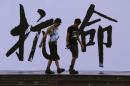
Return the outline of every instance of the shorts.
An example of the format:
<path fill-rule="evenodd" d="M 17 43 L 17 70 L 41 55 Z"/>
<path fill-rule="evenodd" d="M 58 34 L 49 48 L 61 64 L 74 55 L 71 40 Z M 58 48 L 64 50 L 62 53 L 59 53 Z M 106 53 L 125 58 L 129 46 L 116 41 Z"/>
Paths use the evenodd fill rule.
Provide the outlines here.
<path fill-rule="evenodd" d="M 49 42 L 50 53 L 50 57 L 49 60 L 51 60 L 55 61 L 60 59 L 60 58 L 57 51 L 57 41 L 53 42 Z"/>
<path fill-rule="evenodd" d="M 70 45 L 70 48 L 69 48 L 71 52 L 73 57 L 78 58 L 78 45 L 72 45 L 74 44 Z"/>

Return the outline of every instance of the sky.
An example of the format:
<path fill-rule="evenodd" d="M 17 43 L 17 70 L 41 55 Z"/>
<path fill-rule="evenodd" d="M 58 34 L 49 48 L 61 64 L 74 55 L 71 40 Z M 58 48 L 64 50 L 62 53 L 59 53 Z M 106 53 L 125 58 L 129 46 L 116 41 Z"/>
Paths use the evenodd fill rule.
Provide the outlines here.
<path fill-rule="evenodd" d="M 29 56 L 30 51 L 32 46 L 33 40 L 36 33 L 35 32 L 31 32 L 31 33 L 26 40 L 25 43 L 24 61 L 22 62 L 19 61 L 15 53 L 14 53 L 8 57 L 6 57 L 6 52 L 18 41 L 19 37 L 15 37 L 10 34 L 10 31 L 15 27 L 19 25 L 20 19 L 20 8 L 19 4 L 22 4 L 24 7 L 26 17 L 28 22 L 30 26 L 34 26 L 46 20 L 51 18 L 55 19 L 56 18 L 60 18 L 62 19 L 62 23 L 59 27 L 59 33 L 60 37 L 58 41 L 58 51 L 60 58 L 60 65 L 67 70 L 68 70 L 70 64 L 71 58 L 71 54 L 69 50 L 65 49 L 66 45 L 66 38 L 67 28 L 71 25 L 72 25 L 75 18 L 79 18 L 83 20 L 90 5 L 93 4 L 95 5 L 95 10 L 110 17 L 117 20 L 118 21 L 117 23 L 110 21 L 95 14 L 93 14 L 92 18 L 89 20 L 93 20 L 101 17 L 101 21 L 86 28 L 89 29 L 94 29 L 96 30 L 96 34 L 94 40 L 96 45 L 87 47 L 87 52 L 81 52 L 81 48 L 79 45 L 79 57 L 77 60 L 75 67 L 78 70 L 104 70 L 125 71 L 130 71 L 130 52 L 129 54 L 130 45 L 129 47 L 130 42 L 129 38 L 130 36 L 129 31 L 130 33 L 130 12 L 128 11 L 130 1 L 128 0 L 1 0 L 0 7 L 0 12 L 1 10 L 0 17 L 0 35 L 1 33 L 0 40 L 0 70 L 45 70 L 47 65 L 47 60 L 43 57 L 41 49 L 38 46 L 39 45 L 42 38 L 42 34 L 40 34 L 40 36 L 38 40 L 38 45 L 37 44 L 36 50 L 33 61 L 29 62 L 27 61 Z M 99 68 L 98 44 L 97 37 L 97 31 L 100 24 L 103 28 L 107 26 L 112 25 L 112 47 L 108 48 L 104 46 L 104 68 Z M 46 16 L 41 20 L 38 23 L 37 21 L 40 16 L 37 12 L 38 9 L 42 9 L 46 12 Z M 55 70 L 56 68 L 54 62 L 51 67 L 51 68 Z M 49 54 L 48 44 L 47 45 L 47 50 Z M 107 35 L 106 36 L 105 34 L 104 39 L 106 39 Z"/>

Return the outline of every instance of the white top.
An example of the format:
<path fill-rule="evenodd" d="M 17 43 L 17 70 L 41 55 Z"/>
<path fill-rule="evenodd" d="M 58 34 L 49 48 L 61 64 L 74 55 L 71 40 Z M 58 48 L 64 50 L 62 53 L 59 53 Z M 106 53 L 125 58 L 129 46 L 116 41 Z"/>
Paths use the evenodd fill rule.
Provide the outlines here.
<path fill-rule="evenodd" d="M 50 40 L 49 41 L 53 42 L 58 40 L 59 38 L 58 32 L 58 28 L 56 26 L 55 28 L 53 24 L 52 26 L 49 27 L 52 29 L 52 30 L 50 34 Z"/>

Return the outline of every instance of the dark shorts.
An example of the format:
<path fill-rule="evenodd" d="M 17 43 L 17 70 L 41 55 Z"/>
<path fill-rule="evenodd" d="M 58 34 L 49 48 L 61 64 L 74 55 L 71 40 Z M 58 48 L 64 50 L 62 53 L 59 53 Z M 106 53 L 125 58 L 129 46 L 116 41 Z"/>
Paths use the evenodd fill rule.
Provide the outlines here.
<path fill-rule="evenodd" d="M 70 50 L 71 52 L 73 57 L 78 58 L 78 45 L 70 45 Z"/>
<path fill-rule="evenodd" d="M 55 61 L 60 59 L 58 54 L 57 51 L 57 42 L 49 42 L 50 54 L 50 58 L 48 59 Z"/>

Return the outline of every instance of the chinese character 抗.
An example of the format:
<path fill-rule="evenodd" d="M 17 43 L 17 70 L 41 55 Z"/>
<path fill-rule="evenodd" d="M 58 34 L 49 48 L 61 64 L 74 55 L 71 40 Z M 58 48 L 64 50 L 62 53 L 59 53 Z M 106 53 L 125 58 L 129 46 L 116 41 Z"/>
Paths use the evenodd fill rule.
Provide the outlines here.
<path fill-rule="evenodd" d="M 7 57 L 11 55 L 13 53 L 18 49 L 19 49 L 19 54 L 17 51 L 16 54 L 17 56 L 20 61 L 23 61 L 24 59 L 24 43 L 26 39 L 32 30 L 34 32 L 38 31 L 36 32 L 38 32 L 35 37 L 33 43 L 32 49 L 29 56 L 29 60 L 33 60 L 32 59 L 34 55 L 37 43 L 38 38 L 40 34 L 41 29 L 43 29 L 49 26 L 53 23 L 53 19 L 47 20 L 46 21 L 39 24 L 33 27 L 31 27 L 31 31 L 29 31 L 28 30 L 29 25 L 26 18 L 24 9 L 23 5 L 20 4 L 20 24 L 13 29 L 11 31 L 11 35 L 15 36 L 19 36 L 19 39 L 17 43 L 11 48 L 7 51 L 6 55 Z M 40 20 L 46 15 L 44 11 L 40 9 L 39 8 L 38 12 L 40 15 L 40 17 L 37 22 Z"/>

